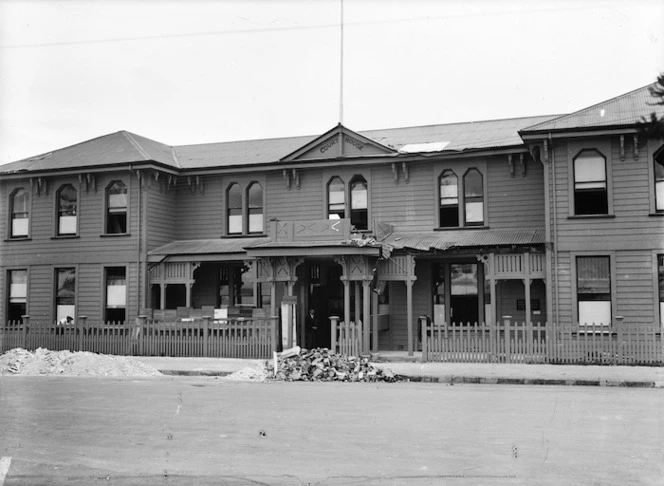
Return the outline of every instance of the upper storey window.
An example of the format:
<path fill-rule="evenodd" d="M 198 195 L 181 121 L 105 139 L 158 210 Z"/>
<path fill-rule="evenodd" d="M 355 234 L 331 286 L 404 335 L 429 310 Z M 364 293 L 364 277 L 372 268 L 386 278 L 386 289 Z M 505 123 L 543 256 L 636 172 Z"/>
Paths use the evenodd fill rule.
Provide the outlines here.
<path fill-rule="evenodd" d="M 75 235 L 77 232 L 77 191 L 72 185 L 68 184 L 61 187 L 57 192 L 58 210 L 58 220 L 57 235 Z"/>
<path fill-rule="evenodd" d="M 345 201 L 345 186 L 343 180 L 338 177 L 333 177 L 328 184 L 328 219 L 341 219 L 345 217 L 345 210 L 346 206 Z"/>
<path fill-rule="evenodd" d="M 451 170 L 445 170 L 439 178 L 440 203 L 439 210 L 439 223 L 440 227 L 459 227 L 459 206 L 458 179 L 455 173 Z"/>
<path fill-rule="evenodd" d="M 364 230 L 368 229 L 368 187 L 367 182 L 362 176 L 357 176 L 352 179 L 350 186 L 350 194 L 351 210 L 350 215 L 351 219 L 351 223 L 357 230 Z"/>
<path fill-rule="evenodd" d="M 574 215 L 604 215 L 608 214 L 608 202 L 607 179 L 606 161 L 605 157 L 595 150 L 582 150 L 574 160 Z"/>
<path fill-rule="evenodd" d="M 243 221 L 242 200 L 242 192 L 239 184 L 235 183 L 228 188 L 227 195 L 227 222 L 228 234 L 242 234 Z"/>
<path fill-rule="evenodd" d="M 655 186 L 656 201 L 655 206 L 656 211 L 660 212 L 664 212 L 664 146 L 656 154 L 654 158 Z"/>
<path fill-rule="evenodd" d="M 330 179 L 327 185 L 327 215 L 328 219 L 335 219 L 350 218 L 351 225 L 357 230 L 367 230 L 369 218 L 369 197 L 367 180 L 362 175 L 355 175 L 350 181 L 348 186 L 340 176 L 335 176 Z"/>
<path fill-rule="evenodd" d="M 10 199 L 11 225 L 11 231 L 10 236 L 13 238 L 27 237 L 29 233 L 29 205 L 28 194 L 26 190 L 22 188 L 18 188 L 11 194 Z"/>
<path fill-rule="evenodd" d="M 444 170 L 438 178 L 439 194 L 439 227 L 446 228 L 485 226 L 484 179 L 481 171 L 476 168 L 469 168 L 461 178 L 451 169 Z"/>
<path fill-rule="evenodd" d="M 107 208 L 106 221 L 106 234 L 123 234 L 127 233 L 127 210 L 128 206 L 127 189 L 126 185 L 120 181 L 114 181 L 107 187 L 106 194 L 106 204 Z"/>
<path fill-rule="evenodd" d="M 484 208 L 483 185 L 483 178 L 481 173 L 476 169 L 469 169 L 464 176 L 464 221 L 466 226 L 482 226 L 484 223 Z"/>
<path fill-rule="evenodd" d="M 265 230 L 264 227 L 264 194 L 263 187 L 258 181 L 250 182 L 245 191 L 239 183 L 233 183 L 228 186 L 226 193 L 226 230 L 228 235 L 257 234 L 263 234 Z"/>

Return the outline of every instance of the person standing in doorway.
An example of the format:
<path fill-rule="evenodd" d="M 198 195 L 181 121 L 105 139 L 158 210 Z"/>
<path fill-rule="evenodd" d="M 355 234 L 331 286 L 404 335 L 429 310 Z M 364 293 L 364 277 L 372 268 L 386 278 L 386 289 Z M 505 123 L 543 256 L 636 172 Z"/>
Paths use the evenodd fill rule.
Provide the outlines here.
<path fill-rule="evenodd" d="M 309 350 L 316 346 L 317 341 L 318 327 L 318 320 L 314 309 L 312 307 L 309 312 L 306 318 L 306 346 Z"/>

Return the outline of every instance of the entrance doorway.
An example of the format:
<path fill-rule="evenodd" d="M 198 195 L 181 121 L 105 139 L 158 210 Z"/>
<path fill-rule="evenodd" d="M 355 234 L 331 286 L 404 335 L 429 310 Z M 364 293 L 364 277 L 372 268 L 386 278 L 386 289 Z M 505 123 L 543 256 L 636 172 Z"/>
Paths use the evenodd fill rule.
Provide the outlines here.
<path fill-rule="evenodd" d="M 324 261 L 312 262 L 308 264 L 308 289 L 307 314 L 309 309 L 314 309 L 317 315 L 318 329 L 312 337 L 312 347 L 331 347 L 331 331 L 330 316 L 337 316 L 343 319 L 344 308 L 343 301 L 343 285 L 340 279 L 342 272 L 342 267 L 336 263 Z M 305 328 L 305 334 L 311 330 Z M 308 341 L 305 336 L 304 343 Z"/>
<path fill-rule="evenodd" d="M 433 292 L 433 309 L 434 323 L 439 324 L 445 323 L 459 325 L 474 324 L 483 321 L 483 305 L 479 305 L 484 301 L 483 271 L 480 264 L 473 262 L 442 262 L 433 264 L 432 278 Z"/>

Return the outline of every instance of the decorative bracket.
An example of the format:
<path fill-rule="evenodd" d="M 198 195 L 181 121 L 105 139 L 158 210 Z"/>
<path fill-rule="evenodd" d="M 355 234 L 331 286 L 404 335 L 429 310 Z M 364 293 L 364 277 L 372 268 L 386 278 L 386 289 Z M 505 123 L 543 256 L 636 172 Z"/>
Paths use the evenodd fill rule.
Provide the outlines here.
<path fill-rule="evenodd" d="M 545 138 L 543 142 L 544 154 L 544 160 L 547 164 L 549 161 L 549 151 L 548 140 L 546 139 Z"/>
<path fill-rule="evenodd" d="M 404 179 L 407 184 L 409 181 L 409 177 L 408 168 L 406 162 L 404 162 L 406 161 L 402 162 L 402 170 L 404 174 Z"/>
<path fill-rule="evenodd" d="M 524 153 L 520 153 L 521 176 L 524 177 L 526 176 L 527 158 L 526 158 Z"/>
<path fill-rule="evenodd" d="M 639 156 L 639 143 L 638 134 L 634 134 L 633 137 L 634 160 L 638 160 Z"/>
<path fill-rule="evenodd" d="M 625 139 L 624 135 L 620 135 L 620 160 L 623 161 L 625 160 Z"/>
<path fill-rule="evenodd" d="M 396 162 L 392 162 L 391 167 L 392 167 L 392 171 L 394 175 L 394 181 L 397 185 L 398 184 L 399 178 L 399 171 L 398 171 Z"/>
<path fill-rule="evenodd" d="M 187 181 L 189 187 L 193 195 L 198 191 L 200 194 L 204 194 L 204 187 L 203 180 L 197 175 L 195 176 L 188 176 Z"/>
<path fill-rule="evenodd" d="M 283 169 L 282 174 L 283 172 L 283 177 L 286 182 L 286 187 L 289 191 L 291 188 L 291 175 L 287 169 Z"/>
<path fill-rule="evenodd" d="M 291 173 L 292 175 L 293 180 L 294 179 L 296 187 L 298 190 L 300 187 L 300 180 L 299 173 L 297 169 L 292 169 Z"/>
<path fill-rule="evenodd" d="M 508 154 L 508 162 L 510 174 L 510 176 L 514 177 L 514 166 L 513 161 L 512 154 Z"/>
<path fill-rule="evenodd" d="M 33 193 L 38 196 L 42 196 L 42 190 L 44 195 L 48 195 L 48 184 L 46 179 L 42 177 L 38 177 L 36 178 L 30 178 L 30 184 L 33 189 Z"/>

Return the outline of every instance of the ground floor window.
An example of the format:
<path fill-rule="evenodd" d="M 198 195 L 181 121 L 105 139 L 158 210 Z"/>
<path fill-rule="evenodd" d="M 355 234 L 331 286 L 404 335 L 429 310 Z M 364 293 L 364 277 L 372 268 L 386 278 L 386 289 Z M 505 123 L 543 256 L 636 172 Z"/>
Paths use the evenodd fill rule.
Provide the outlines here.
<path fill-rule="evenodd" d="M 60 268 L 55 271 L 55 276 L 56 290 L 55 295 L 56 321 L 59 323 L 70 323 L 76 316 L 75 302 L 76 288 L 76 272 L 75 268 Z"/>
<path fill-rule="evenodd" d="M 664 327 L 664 255 L 658 255 L 658 286 L 659 306 L 660 324 Z"/>
<path fill-rule="evenodd" d="M 9 284 L 7 318 L 8 322 L 13 323 L 17 323 L 22 321 L 22 316 L 26 315 L 27 305 L 27 270 L 10 270 L 8 273 L 8 280 Z"/>
<path fill-rule="evenodd" d="M 585 256 L 576 258 L 578 318 L 579 325 L 610 325 L 611 319 L 611 287 L 610 258 L 606 256 Z"/>
<path fill-rule="evenodd" d="M 122 322 L 126 321 L 127 292 L 126 281 L 126 267 L 109 267 L 105 269 L 106 293 L 105 320 L 108 322 Z"/>

